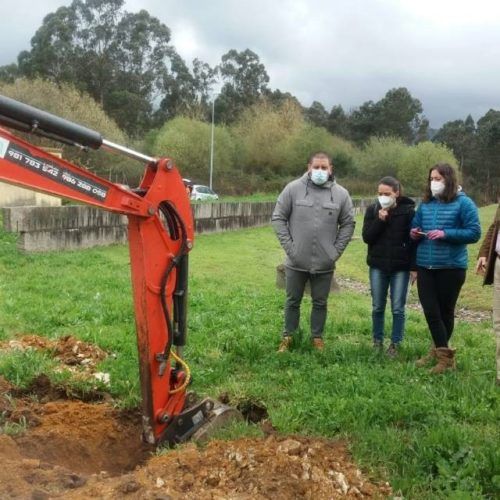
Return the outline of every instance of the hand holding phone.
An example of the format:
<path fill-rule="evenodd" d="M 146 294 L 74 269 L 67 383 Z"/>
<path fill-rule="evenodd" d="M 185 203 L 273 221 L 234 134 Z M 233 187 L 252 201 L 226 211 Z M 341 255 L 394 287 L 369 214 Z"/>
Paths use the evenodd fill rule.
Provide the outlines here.
<path fill-rule="evenodd" d="M 420 240 L 422 237 L 426 235 L 427 234 L 423 232 L 422 233 L 421 228 L 414 228 L 410 230 L 410 238 L 414 240 Z"/>

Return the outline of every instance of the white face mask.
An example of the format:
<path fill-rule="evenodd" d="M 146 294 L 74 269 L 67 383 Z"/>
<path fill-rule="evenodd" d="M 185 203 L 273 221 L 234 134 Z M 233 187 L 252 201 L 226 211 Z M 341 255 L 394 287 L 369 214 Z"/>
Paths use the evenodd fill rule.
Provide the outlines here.
<path fill-rule="evenodd" d="M 310 174 L 312 182 L 317 185 L 322 185 L 327 181 L 329 176 L 329 172 L 324 170 L 318 169 L 312 169 Z"/>
<path fill-rule="evenodd" d="M 385 195 L 380 195 L 382 196 L 378 196 L 378 200 L 382 208 L 385 209 L 389 208 L 394 205 L 395 201 L 395 198 L 391 196 Z"/>
<path fill-rule="evenodd" d="M 445 188 L 445 183 L 442 181 L 436 181 L 432 180 L 430 184 L 430 189 L 433 195 L 434 196 L 438 196 L 440 195 L 444 192 Z"/>

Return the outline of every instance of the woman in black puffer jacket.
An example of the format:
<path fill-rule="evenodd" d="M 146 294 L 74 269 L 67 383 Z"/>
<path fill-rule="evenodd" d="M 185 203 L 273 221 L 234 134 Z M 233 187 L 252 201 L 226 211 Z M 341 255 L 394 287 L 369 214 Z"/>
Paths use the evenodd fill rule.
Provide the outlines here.
<path fill-rule="evenodd" d="M 409 198 L 402 196 L 400 181 L 388 175 L 380 180 L 378 186 L 378 200 L 374 205 L 369 206 L 365 214 L 362 234 L 364 242 L 368 244 L 367 262 L 369 266 L 369 272 L 372 301 L 372 328 L 374 348 L 383 349 L 385 309 L 389 288 L 390 292 L 392 317 L 393 319 L 391 341 L 387 354 L 392 357 L 397 356 L 399 346 L 403 338 L 405 322 L 405 308 L 410 272 L 414 267 L 414 245 L 409 235 L 411 223 L 415 210 L 415 202 Z M 412 282 L 416 275 L 412 273 Z"/>

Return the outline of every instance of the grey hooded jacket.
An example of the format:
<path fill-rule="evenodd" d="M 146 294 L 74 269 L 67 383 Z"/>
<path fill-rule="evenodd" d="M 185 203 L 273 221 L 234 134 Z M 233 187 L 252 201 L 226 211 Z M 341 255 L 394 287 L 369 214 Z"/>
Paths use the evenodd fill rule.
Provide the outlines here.
<path fill-rule="evenodd" d="M 302 177 L 291 182 L 287 185 L 279 196 L 272 217 L 272 224 L 280 243 L 287 255 L 285 265 L 292 269 L 314 273 L 331 272 L 335 267 L 335 263 L 344 251 L 352 236 L 355 224 L 352 201 L 347 190 L 330 180 L 321 186 L 314 184 L 306 172 Z"/>

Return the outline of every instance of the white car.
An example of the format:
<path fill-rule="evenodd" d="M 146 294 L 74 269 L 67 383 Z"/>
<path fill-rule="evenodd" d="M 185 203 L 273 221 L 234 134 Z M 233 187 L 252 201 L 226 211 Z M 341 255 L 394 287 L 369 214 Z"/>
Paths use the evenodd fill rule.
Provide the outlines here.
<path fill-rule="evenodd" d="M 194 184 L 191 194 L 191 200 L 218 200 L 219 196 L 212 190 L 207 186 L 202 185 Z"/>

